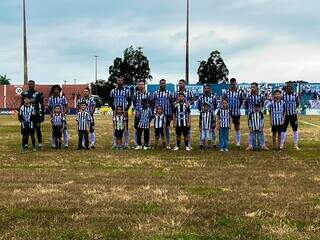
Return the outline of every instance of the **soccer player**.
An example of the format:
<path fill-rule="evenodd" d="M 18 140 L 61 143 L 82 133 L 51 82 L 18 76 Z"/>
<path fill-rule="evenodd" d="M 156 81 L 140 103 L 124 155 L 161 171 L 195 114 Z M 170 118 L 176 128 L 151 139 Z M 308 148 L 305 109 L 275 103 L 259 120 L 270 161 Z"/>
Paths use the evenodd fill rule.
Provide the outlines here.
<path fill-rule="evenodd" d="M 252 148 L 249 150 L 260 150 L 262 146 L 261 139 L 262 139 L 264 124 L 264 116 L 261 110 L 260 103 L 255 103 L 253 110 L 249 115 L 248 117 L 249 125 L 249 133 L 252 143 Z"/>
<path fill-rule="evenodd" d="M 149 101 L 147 99 L 143 99 L 141 103 L 142 104 L 142 108 L 141 113 L 139 119 L 137 131 L 137 142 L 138 144 L 136 148 L 134 149 L 139 150 L 143 149 L 146 150 L 150 149 L 149 142 L 150 144 L 150 122 L 153 117 L 153 113 L 149 105 Z M 142 142 L 141 140 L 142 136 L 142 132 L 144 135 L 144 145 L 142 148 Z"/>
<path fill-rule="evenodd" d="M 92 123 L 92 116 L 89 112 L 88 109 L 88 105 L 86 101 L 84 101 L 79 104 L 79 111 L 78 111 L 76 120 L 78 124 L 78 150 L 84 149 L 83 148 L 83 140 L 84 138 L 85 145 L 85 149 L 88 150 L 89 150 L 89 131 L 91 127 Z"/>
<path fill-rule="evenodd" d="M 211 143 L 212 143 L 211 139 L 213 129 L 215 129 L 215 116 L 213 112 L 211 111 L 210 110 L 211 106 L 206 102 L 202 105 L 202 110 L 201 110 L 199 119 L 200 139 L 200 149 L 204 149 L 205 147 L 205 142 L 206 140 L 208 144 L 207 147 L 210 148 L 211 148 Z"/>
<path fill-rule="evenodd" d="M 239 150 L 240 148 L 241 135 L 240 130 L 240 115 L 241 117 L 240 109 L 243 104 L 244 100 L 244 96 L 243 91 L 237 89 L 237 83 L 235 78 L 231 78 L 230 81 L 230 85 L 229 89 L 225 92 L 222 98 L 226 99 L 228 101 L 228 105 L 231 112 L 231 116 L 232 122 L 233 123 L 236 134 L 236 145 Z"/>
<path fill-rule="evenodd" d="M 185 149 L 189 151 L 191 150 L 188 143 L 189 139 L 189 132 L 191 128 L 191 117 L 190 106 L 185 101 L 185 97 L 183 93 L 181 91 L 178 96 L 178 102 L 177 102 L 173 111 L 173 125 L 176 130 L 176 145 L 174 149 L 172 150 L 176 151 L 180 149 L 181 145 L 181 137 L 182 133 L 183 133 L 185 145 Z"/>
<path fill-rule="evenodd" d="M 85 111 L 89 114 L 91 118 L 89 130 L 90 134 L 89 135 L 89 144 L 90 148 L 94 149 L 95 147 L 96 136 L 95 133 L 95 126 L 94 115 L 96 107 L 96 103 L 93 97 L 91 96 L 89 87 L 88 87 L 83 90 L 83 97 L 78 100 L 78 108 L 79 110 L 79 106 L 84 102 L 86 103 L 86 107 Z"/>
<path fill-rule="evenodd" d="M 221 106 L 217 111 L 217 121 L 216 119 L 217 124 L 219 127 L 219 139 L 220 151 L 223 152 L 223 151 L 227 152 L 229 151 L 228 146 L 229 148 L 229 132 L 231 115 L 230 112 L 228 105 L 228 101 L 225 99 L 224 98 L 221 102 Z"/>
<path fill-rule="evenodd" d="M 59 105 L 56 105 L 53 110 L 52 119 L 51 118 L 52 128 L 52 138 L 55 145 L 53 146 L 57 149 L 61 149 L 61 142 L 62 144 L 61 138 L 62 140 L 62 134 L 65 128 L 66 121 L 65 119 L 65 115 L 62 113 L 61 108 L 63 108 Z"/>
<path fill-rule="evenodd" d="M 66 115 L 68 111 L 68 102 L 65 96 L 61 95 L 61 93 L 62 89 L 61 89 L 60 85 L 52 85 L 50 93 L 51 95 L 48 101 L 48 107 L 50 111 L 50 112 L 52 116 L 55 106 L 60 106 L 62 115 L 64 116 L 65 124 L 64 122 L 63 136 L 63 140 L 65 148 L 68 148 L 69 137 L 67 129 L 66 116 Z M 52 148 L 56 147 L 54 138 L 52 136 Z"/>
<path fill-rule="evenodd" d="M 129 88 L 128 87 L 124 85 L 124 78 L 120 76 L 116 78 L 116 84 L 117 84 L 116 88 L 112 90 L 110 94 L 111 100 L 111 107 L 114 112 L 117 106 L 121 106 L 124 110 L 124 113 L 127 118 L 128 116 L 128 111 L 130 108 L 132 101 L 131 93 Z M 127 148 L 129 147 L 129 133 L 127 128 L 124 132 L 124 136 L 125 140 L 124 147 Z"/>
<path fill-rule="evenodd" d="M 30 137 L 32 142 L 33 150 L 36 151 L 35 140 L 34 132 L 35 134 L 34 124 L 35 118 L 36 120 L 35 108 L 31 103 L 31 99 L 28 97 L 24 97 L 23 101 L 23 105 L 20 107 L 18 116 L 18 120 L 19 120 L 21 124 L 22 144 L 22 150 L 25 151 L 28 149 L 28 141 L 30 135 Z"/>
<path fill-rule="evenodd" d="M 158 90 L 154 93 L 152 98 L 153 102 L 153 106 L 161 106 L 163 110 L 164 114 L 166 118 L 166 126 L 165 130 L 166 142 L 166 147 L 169 151 L 171 149 L 170 144 L 170 124 L 172 119 L 173 113 L 173 103 L 174 99 L 172 94 L 170 91 L 166 90 L 166 81 L 165 79 L 161 79 L 159 83 L 159 90 Z"/>
<path fill-rule="evenodd" d="M 205 84 L 203 88 L 203 95 L 200 96 L 198 100 L 198 109 L 201 113 L 204 102 L 205 103 L 208 103 L 211 107 L 210 106 L 210 110 L 214 115 L 217 108 L 217 99 L 214 93 L 212 93 L 211 88 L 209 85 Z M 213 128 L 212 133 L 213 146 L 216 147 L 216 129 L 214 124 Z"/>
<path fill-rule="evenodd" d="M 246 112 L 248 117 L 254 110 L 254 106 L 257 104 L 259 104 L 261 109 L 262 107 L 263 109 L 264 105 L 265 99 L 263 95 L 259 94 L 258 84 L 255 82 L 250 84 L 250 93 L 246 96 L 244 105 L 245 105 Z M 265 143 L 265 139 L 263 131 L 261 135 L 260 134 L 260 138 L 261 148 L 264 150 L 268 150 L 268 148 Z M 253 148 L 253 143 L 252 136 L 253 135 L 249 134 L 248 139 L 248 146 L 246 150 L 252 150 Z"/>
<path fill-rule="evenodd" d="M 156 110 L 154 119 L 155 137 L 155 149 L 157 149 L 159 145 L 160 136 L 161 138 L 163 147 L 166 148 L 165 136 L 164 135 L 164 130 L 166 126 L 166 117 L 163 112 L 163 110 L 161 106 L 156 106 Z"/>
<path fill-rule="evenodd" d="M 143 80 L 139 80 L 138 83 L 138 90 L 134 93 L 133 98 L 133 105 L 135 118 L 134 120 L 135 138 L 135 142 L 136 146 L 138 145 L 137 142 L 137 133 L 138 125 L 140 118 L 141 113 L 143 108 L 142 107 L 142 100 L 146 99 L 148 102 L 151 101 L 151 96 L 145 89 L 145 81 Z"/>
<path fill-rule="evenodd" d="M 33 122 L 33 127 L 37 134 L 38 143 L 38 147 L 42 147 L 43 145 L 42 139 L 41 124 L 44 120 L 45 112 L 43 100 L 43 94 L 35 90 L 35 81 L 33 80 L 29 80 L 28 83 L 28 90 L 22 93 L 21 96 L 22 97 L 21 106 L 23 106 L 25 97 L 27 97 L 30 99 L 31 103 L 34 108 L 35 112 L 35 118 Z"/>
<path fill-rule="evenodd" d="M 115 149 L 121 149 L 123 146 L 122 140 L 124 131 L 127 130 L 128 126 L 128 123 L 127 118 L 124 114 L 124 111 L 122 106 L 117 106 L 119 107 L 116 107 L 115 115 L 113 117 L 113 123 L 114 137 L 116 142 Z"/>
<path fill-rule="evenodd" d="M 280 149 L 281 139 L 281 134 L 285 117 L 285 104 L 283 100 L 281 98 L 281 91 L 277 89 L 275 89 L 273 95 L 273 99 L 268 105 L 268 109 L 270 113 L 270 121 L 272 130 L 273 146 L 273 150 L 277 150 L 281 151 L 282 149 L 281 147 Z"/>
<path fill-rule="evenodd" d="M 290 82 L 286 82 L 285 90 L 282 96 L 282 100 L 284 101 L 285 105 L 285 109 L 286 113 L 283 128 L 281 135 L 281 140 L 280 149 L 283 149 L 286 138 L 286 134 L 289 122 L 291 126 L 293 131 L 294 143 L 294 147 L 296 150 L 300 150 L 299 146 L 298 145 L 299 138 L 298 129 L 298 122 L 297 113 L 296 109 L 299 107 L 300 103 L 299 99 L 299 95 L 294 93 L 292 89 L 292 86 Z"/>

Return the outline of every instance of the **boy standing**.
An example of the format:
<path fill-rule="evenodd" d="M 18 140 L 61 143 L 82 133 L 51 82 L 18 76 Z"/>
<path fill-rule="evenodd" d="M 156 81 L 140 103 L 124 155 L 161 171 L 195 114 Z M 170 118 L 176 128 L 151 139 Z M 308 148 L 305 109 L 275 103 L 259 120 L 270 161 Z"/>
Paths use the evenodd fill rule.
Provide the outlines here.
<path fill-rule="evenodd" d="M 261 136 L 263 135 L 264 121 L 264 117 L 260 107 L 260 104 L 258 103 L 257 102 L 254 106 L 253 112 L 250 113 L 248 118 L 249 122 L 249 133 L 250 137 L 252 140 L 252 146 L 250 150 L 260 150 L 263 144 L 263 143 L 261 140 Z"/>
<path fill-rule="evenodd" d="M 36 115 L 35 110 L 33 105 L 31 105 L 31 99 L 28 97 L 24 97 L 23 101 L 23 105 L 20 107 L 18 116 L 18 120 L 19 120 L 21 124 L 22 144 L 22 148 L 24 151 L 28 149 L 28 140 L 30 135 L 32 143 L 32 144 L 34 152 L 35 151 L 36 151 L 35 143 L 35 139 L 34 132 L 35 134 L 34 123 Z"/>
<path fill-rule="evenodd" d="M 146 150 L 150 149 L 149 142 L 150 144 L 150 122 L 153 116 L 153 114 L 151 108 L 149 107 L 149 103 L 147 99 L 143 99 L 141 102 L 142 106 L 142 109 L 140 114 L 140 118 L 138 123 L 137 136 L 137 147 L 134 149 L 139 150 L 143 149 Z M 142 137 L 142 133 L 144 133 L 144 147 L 142 147 L 142 143 L 141 139 Z"/>
<path fill-rule="evenodd" d="M 158 146 L 160 138 L 161 137 L 163 147 L 166 148 L 166 143 L 165 139 L 164 130 L 166 126 L 166 117 L 163 112 L 163 108 L 161 106 L 157 106 L 154 120 L 155 136 L 155 149 L 159 147 Z"/>
<path fill-rule="evenodd" d="M 117 149 L 121 149 L 123 146 L 122 140 L 124 132 L 125 131 L 128 129 L 128 122 L 126 117 L 125 116 L 124 111 L 122 106 L 117 106 L 115 110 L 115 114 L 113 118 L 113 124 L 114 136 L 116 143 L 115 148 Z"/>
<path fill-rule="evenodd" d="M 87 107 L 87 103 L 85 102 L 81 102 L 79 111 L 77 115 L 76 121 L 78 122 L 78 134 L 79 138 L 78 145 L 78 150 L 84 149 L 83 148 L 82 143 L 83 137 L 85 141 L 85 149 L 88 150 L 89 148 L 89 131 L 92 121 L 91 115 L 90 115 L 88 111 L 86 111 Z"/>
<path fill-rule="evenodd" d="M 285 104 L 283 100 L 281 100 L 281 91 L 279 90 L 275 90 L 273 96 L 273 100 L 269 103 L 268 107 L 270 114 L 270 121 L 272 128 L 273 146 L 273 150 L 279 150 L 279 151 L 283 149 L 283 146 L 280 146 L 281 138 L 281 134 L 285 117 Z M 278 138 L 278 143 L 277 141 Z"/>
<path fill-rule="evenodd" d="M 215 122 L 215 118 L 214 113 L 209 110 L 210 109 L 210 105 L 206 102 L 202 104 L 202 110 L 200 113 L 199 121 L 200 137 L 200 147 L 198 148 L 202 149 L 205 148 L 205 142 L 207 139 L 208 147 L 209 148 L 211 148 L 211 142 L 212 144 L 211 138 L 211 134 L 214 129 Z"/>
<path fill-rule="evenodd" d="M 181 143 L 181 137 L 182 133 L 183 133 L 185 144 L 185 148 L 188 152 L 189 151 L 191 150 L 189 146 L 188 147 L 189 138 L 188 140 L 189 134 L 189 132 L 191 128 L 191 114 L 189 104 L 185 103 L 185 98 L 184 93 L 180 92 L 178 95 L 178 101 L 173 111 L 173 125 L 176 130 L 176 143 L 177 143 L 174 149 L 172 150 L 176 151 L 180 149 Z"/>
<path fill-rule="evenodd" d="M 53 110 L 52 118 L 51 123 L 52 121 L 52 139 L 54 143 L 54 147 L 57 149 L 61 149 L 61 144 L 62 134 L 65 128 L 66 120 L 64 116 L 61 112 L 61 109 L 60 105 L 56 105 Z"/>
<path fill-rule="evenodd" d="M 219 126 L 219 137 L 220 151 L 223 152 L 223 151 L 227 152 L 230 150 L 228 149 L 229 143 L 229 136 L 230 120 L 231 116 L 230 111 L 228 107 L 228 101 L 225 99 L 223 99 L 221 103 L 221 107 L 217 112 L 217 123 Z"/>

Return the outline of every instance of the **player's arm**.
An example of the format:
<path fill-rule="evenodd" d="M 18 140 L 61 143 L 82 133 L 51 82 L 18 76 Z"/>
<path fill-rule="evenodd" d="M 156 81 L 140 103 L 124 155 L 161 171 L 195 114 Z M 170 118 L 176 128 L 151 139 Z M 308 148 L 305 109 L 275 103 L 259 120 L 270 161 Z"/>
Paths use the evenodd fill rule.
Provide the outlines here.
<path fill-rule="evenodd" d="M 189 107 L 187 111 L 188 114 L 187 127 L 191 128 L 191 112 Z"/>
<path fill-rule="evenodd" d="M 62 125 L 61 132 L 63 132 L 65 127 L 66 121 L 66 120 L 63 116 L 62 121 Z"/>

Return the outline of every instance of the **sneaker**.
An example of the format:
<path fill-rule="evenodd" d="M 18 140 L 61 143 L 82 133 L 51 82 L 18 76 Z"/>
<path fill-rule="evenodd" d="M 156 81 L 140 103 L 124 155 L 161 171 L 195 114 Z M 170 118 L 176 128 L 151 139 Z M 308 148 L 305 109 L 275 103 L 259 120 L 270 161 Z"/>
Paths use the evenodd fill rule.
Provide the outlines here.
<path fill-rule="evenodd" d="M 240 144 L 237 144 L 236 148 L 237 146 L 237 149 L 240 149 Z"/>
<path fill-rule="evenodd" d="M 142 150 L 144 148 L 142 146 L 138 146 L 133 149 L 137 150 Z"/>
<path fill-rule="evenodd" d="M 252 146 L 248 146 L 246 149 L 246 151 L 252 151 L 253 149 L 253 147 Z"/>
<path fill-rule="evenodd" d="M 265 145 L 264 145 L 260 148 L 263 150 L 269 150 L 269 148 Z"/>
<path fill-rule="evenodd" d="M 168 150 L 169 150 L 173 149 L 169 146 L 166 146 L 167 151 Z"/>
<path fill-rule="evenodd" d="M 283 150 L 284 149 L 284 145 L 282 143 L 279 148 L 279 150 Z"/>
<path fill-rule="evenodd" d="M 70 147 L 67 145 L 64 146 L 65 150 L 66 149 Z"/>
<path fill-rule="evenodd" d="M 217 148 L 217 145 L 215 144 L 214 143 L 213 148 Z"/>
<path fill-rule="evenodd" d="M 299 151 L 300 149 L 296 143 L 294 146 L 294 150 L 295 149 Z"/>
<path fill-rule="evenodd" d="M 90 146 L 91 149 L 95 149 L 95 146 L 93 145 Z"/>
<path fill-rule="evenodd" d="M 223 150 L 226 152 L 229 152 L 229 149 L 227 148 Z"/>
<path fill-rule="evenodd" d="M 193 150 L 193 147 L 192 146 L 188 146 L 189 149 L 192 150 Z"/>
<path fill-rule="evenodd" d="M 220 149 L 220 152 L 224 152 L 224 149 Z"/>
<path fill-rule="evenodd" d="M 43 144 L 42 143 L 38 143 L 38 147 L 41 148 L 43 147 Z"/>
<path fill-rule="evenodd" d="M 191 151 L 192 149 L 193 148 L 186 146 L 188 147 L 185 147 L 186 152 L 187 151 Z"/>
<path fill-rule="evenodd" d="M 34 147 L 33 146 L 33 151 L 36 152 L 38 150 Z"/>
<path fill-rule="evenodd" d="M 173 149 L 173 151 L 178 151 L 179 149 L 178 145 L 177 147 L 176 145 Z M 167 149 L 168 149 L 168 148 L 167 147 Z M 171 148 L 170 147 L 170 149 L 171 149 Z"/>
<path fill-rule="evenodd" d="M 149 150 L 151 148 L 147 146 L 145 146 L 144 145 L 143 150 Z"/>

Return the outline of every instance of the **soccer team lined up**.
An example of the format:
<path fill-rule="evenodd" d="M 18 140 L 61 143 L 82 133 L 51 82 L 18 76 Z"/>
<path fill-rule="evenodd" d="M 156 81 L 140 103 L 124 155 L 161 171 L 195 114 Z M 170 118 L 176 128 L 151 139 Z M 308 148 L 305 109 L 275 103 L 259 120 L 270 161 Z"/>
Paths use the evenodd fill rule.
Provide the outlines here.
<path fill-rule="evenodd" d="M 237 89 L 237 81 L 233 77 L 230 81 L 230 87 L 221 97 L 217 97 L 212 91 L 209 85 L 204 85 L 203 93 L 199 98 L 196 103 L 200 112 L 198 124 L 200 136 L 199 149 L 220 147 L 220 151 L 229 151 L 229 132 L 233 124 L 235 132 L 235 140 L 236 146 L 239 150 L 241 145 L 240 118 L 240 108 L 245 107 L 249 132 L 246 150 L 268 150 L 265 139 L 264 120 L 263 109 L 268 108 L 272 135 L 272 150 L 284 150 L 287 129 L 290 123 L 293 130 L 293 136 L 294 148 L 299 150 L 298 120 L 296 110 L 299 106 L 299 97 L 292 89 L 291 83 L 287 83 L 283 90 L 275 89 L 271 97 L 259 94 L 258 83 L 251 83 L 250 93 L 245 94 L 242 90 Z M 154 132 L 154 139 L 153 148 L 159 148 L 172 149 L 170 137 L 171 125 L 175 130 L 175 142 L 174 151 L 182 149 L 181 142 L 183 134 L 184 148 L 187 152 L 192 150 L 191 106 L 195 103 L 195 99 L 192 92 L 187 89 L 185 80 L 179 80 L 179 88 L 177 92 L 171 92 L 166 89 L 166 79 L 159 80 L 159 89 L 151 95 L 146 90 L 145 81 L 140 80 L 133 95 L 128 87 L 124 85 L 123 77 L 117 77 L 116 86 L 111 92 L 110 96 L 113 113 L 113 138 L 112 149 L 118 149 L 129 148 L 129 123 L 128 112 L 132 104 L 134 112 L 134 149 L 138 150 L 142 149 L 146 150 L 151 149 L 151 132 Z M 21 123 L 22 149 L 27 151 L 29 136 L 31 139 L 33 150 L 36 151 L 35 133 L 36 133 L 39 147 L 43 147 L 42 140 L 41 123 L 44 122 L 44 112 L 43 95 L 35 90 L 35 82 L 31 79 L 28 83 L 29 90 L 22 93 L 22 100 L 18 118 Z M 96 107 L 95 101 L 90 93 L 90 89 L 86 88 L 83 92 L 82 98 L 78 99 L 77 106 L 78 113 L 76 117 L 78 134 L 78 149 L 94 149 L 96 140 L 94 114 Z M 63 143 L 64 147 L 68 148 L 69 140 L 66 117 L 68 111 L 66 98 L 61 93 L 62 88 L 58 85 L 54 85 L 51 89 L 51 96 L 47 104 L 51 113 L 52 135 L 52 148 L 60 149 Z"/>

